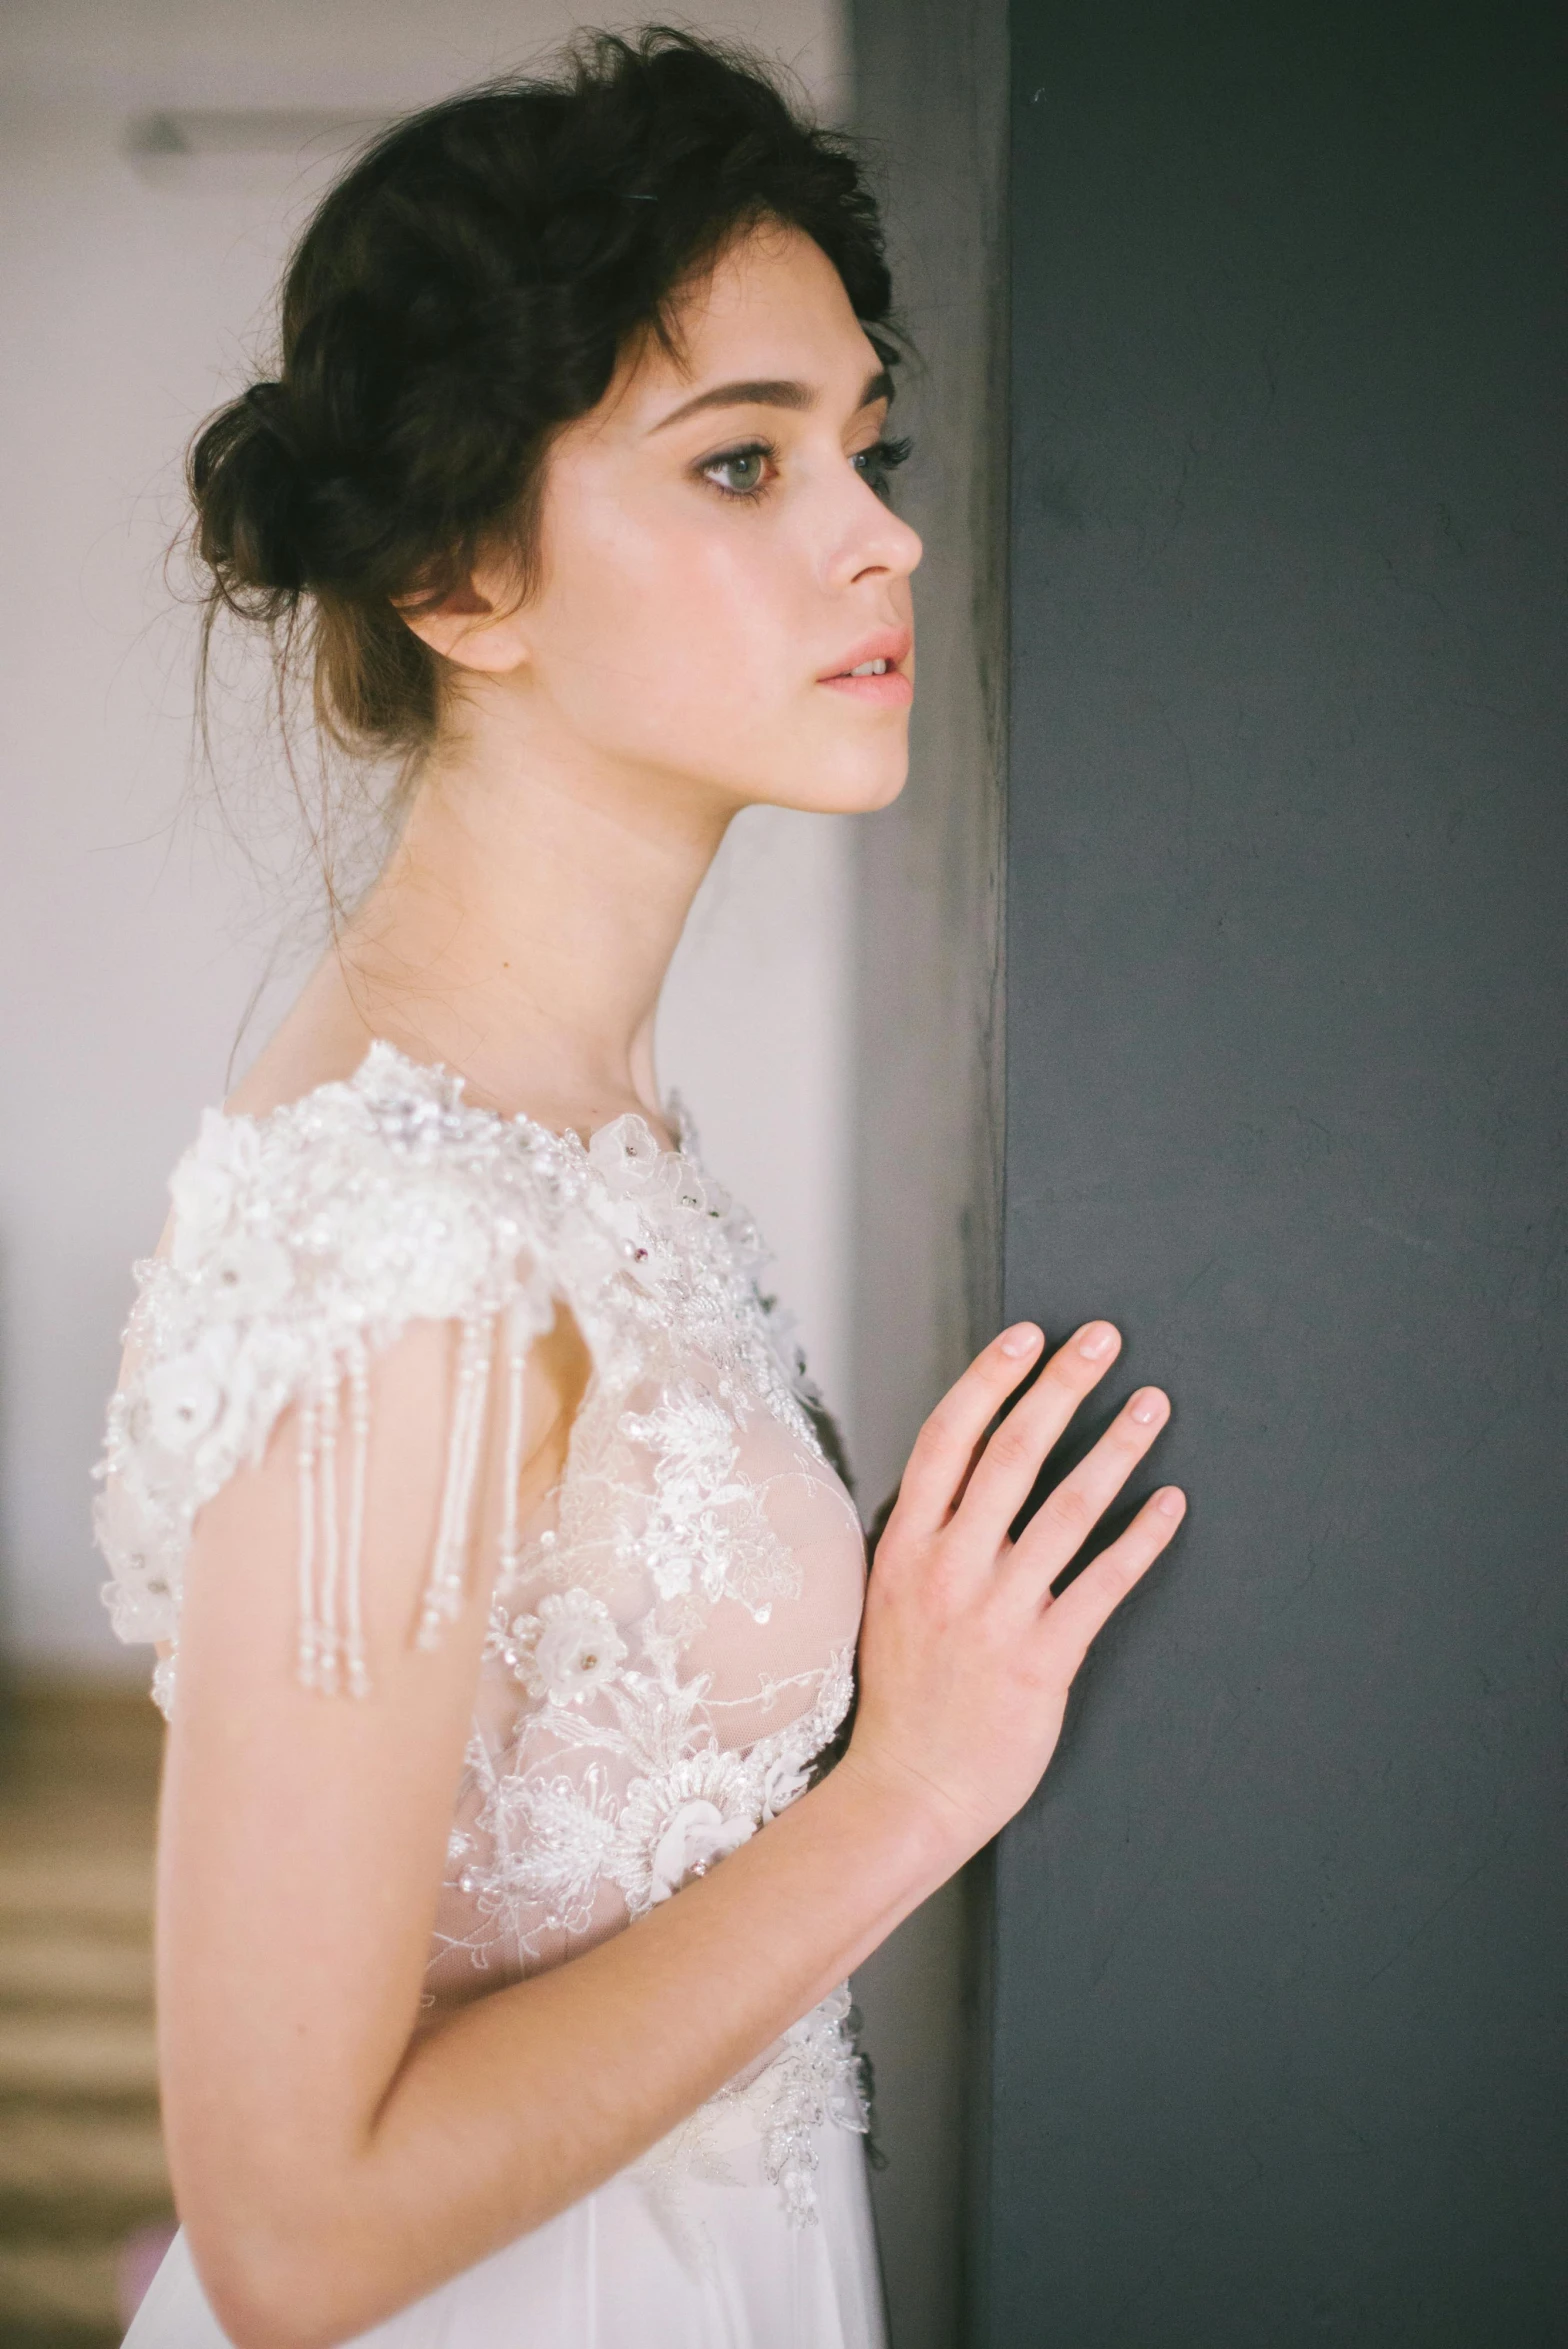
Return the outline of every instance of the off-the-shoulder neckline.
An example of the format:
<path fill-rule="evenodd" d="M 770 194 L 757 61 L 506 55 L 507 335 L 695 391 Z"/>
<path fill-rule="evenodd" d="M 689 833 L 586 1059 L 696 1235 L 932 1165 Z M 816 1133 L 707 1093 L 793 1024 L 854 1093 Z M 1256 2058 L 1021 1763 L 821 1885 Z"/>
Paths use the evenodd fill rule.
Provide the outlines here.
<path fill-rule="evenodd" d="M 453 1092 L 455 1105 L 467 1116 L 589 1154 L 599 1137 L 627 1124 L 645 1136 L 659 1157 L 688 1160 L 692 1157 L 691 1123 L 683 1101 L 673 1090 L 667 1097 L 666 1116 L 677 1138 L 673 1145 L 662 1142 L 646 1115 L 639 1111 L 621 1112 L 582 1135 L 574 1128 L 554 1129 L 525 1112 L 510 1113 L 465 1099 L 466 1079 L 443 1062 L 419 1062 L 388 1039 L 374 1037 L 349 1077 L 328 1079 L 262 1112 L 232 1111 L 220 1104 L 214 1114 L 231 1123 L 246 1123 L 259 1127 L 296 1113 L 334 1091 L 363 1090 L 367 1079 L 380 1067 L 391 1066 L 425 1085 L 432 1080 Z"/>

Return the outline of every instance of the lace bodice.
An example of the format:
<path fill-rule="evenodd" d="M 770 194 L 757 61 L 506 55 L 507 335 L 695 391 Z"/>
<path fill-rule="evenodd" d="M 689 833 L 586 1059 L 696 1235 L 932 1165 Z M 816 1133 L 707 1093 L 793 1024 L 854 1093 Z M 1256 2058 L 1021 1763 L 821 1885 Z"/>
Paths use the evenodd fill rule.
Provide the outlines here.
<path fill-rule="evenodd" d="M 183 1566 L 195 1515 L 244 1461 L 262 1457 L 287 1406 L 295 1405 L 299 1479 L 299 1676 L 326 1698 L 368 1691 L 360 1596 L 375 1559 L 361 1556 L 372 1358 L 417 1320 L 450 1321 L 460 1332 L 441 1515 L 414 1638 L 433 1644 L 468 1587 L 476 1464 L 486 1424 L 504 1428 L 506 1514 L 497 1557 L 482 1564 L 494 1594 L 427 1978 L 431 2011 L 568 1958 L 675 1894 L 795 1800 L 847 1711 L 865 1571 L 860 1523 L 818 1437 L 814 1394 L 781 1316 L 757 1285 L 764 1257 L 754 1226 L 700 1167 L 688 1126 L 668 1151 L 639 1117 L 621 1117 L 583 1141 L 465 1103 L 461 1080 L 376 1042 L 357 1073 L 258 1119 L 210 1111 L 174 1172 L 168 1252 L 139 1263 L 123 1381 L 109 1408 L 94 1528 L 113 1575 L 104 1592 L 120 1637 L 177 1644 Z M 811 2215 L 811 2129 L 825 2118 L 866 2126 L 841 1990 L 715 2103 L 747 2098 L 765 2144 L 765 2165 L 796 2218 Z M 559 1480 L 521 1520 L 517 1502 L 526 1358 L 563 1303 L 577 1323 L 593 1365 Z M 171 1652 L 153 1676 L 160 1704 L 172 1706 L 177 1665 Z"/>

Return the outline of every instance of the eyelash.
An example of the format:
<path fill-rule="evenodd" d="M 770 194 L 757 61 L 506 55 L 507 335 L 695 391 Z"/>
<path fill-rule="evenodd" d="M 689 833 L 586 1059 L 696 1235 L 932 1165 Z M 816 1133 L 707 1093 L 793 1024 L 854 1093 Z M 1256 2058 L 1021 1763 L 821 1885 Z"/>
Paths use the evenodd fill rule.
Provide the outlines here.
<path fill-rule="evenodd" d="M 726 488 L 712 478 L 716 471 L 752 456 L 761 456 L 776 466 L 779 455 L 776 444 L 760 439 L 741 444 L 704 461 L 698 469 L 699 477 L 727 502 L 759 504 L 773 487 L 769 479 L 748 490 Z M 885 498 L 890 485 L 885 477 L 908 460 L 913 445 L 909 438 L 883 438 L 858 453 L 852 461 L 878 495 Z"/>

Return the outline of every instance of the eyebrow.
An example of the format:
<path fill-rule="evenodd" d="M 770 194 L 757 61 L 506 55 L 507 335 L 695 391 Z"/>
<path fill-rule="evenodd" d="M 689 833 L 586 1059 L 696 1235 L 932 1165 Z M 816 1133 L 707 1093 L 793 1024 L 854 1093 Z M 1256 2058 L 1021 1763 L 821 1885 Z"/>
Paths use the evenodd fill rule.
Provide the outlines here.
<path fill-rule="evenodd" d="M 655 434 L 701 411 L 745 405 L 760 405 L 795 411 L 807 411 L 816 405 L 819 395 L 815 389 L 799 381 L 784 379 L 760 379 L 726 384 L 694 397 L 651 428 Z M 887 368 L 879 368 L 867 379 L 858 404 L 857 413 L 881 400 L 892 401 L 895 386 Z"/>

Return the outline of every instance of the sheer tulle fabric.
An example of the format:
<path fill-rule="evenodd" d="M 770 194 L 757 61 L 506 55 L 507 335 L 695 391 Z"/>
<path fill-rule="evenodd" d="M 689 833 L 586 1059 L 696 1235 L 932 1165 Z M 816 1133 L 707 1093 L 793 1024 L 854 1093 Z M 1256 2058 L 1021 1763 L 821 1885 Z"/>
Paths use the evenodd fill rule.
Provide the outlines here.
<path fill-rule="evenodd" d="M 174 1210 L 167 1253 L 139 1264 L 122 1384 L 111 1402 L 94 1523 L 113 1575 L 105 1594 L 121 1636 L 177 1644 L 184 1560 L 195 1515 L 246 1459 L 261 1458 L 288 1410 L 299 1482 L 298 1674 L 328 1702 L 369 1693 L 364 1641 L 364 1480 L 374 1357 L 417 1320 L 451 1324 L 456 1368 L 444 1445 L 444 1496 L 414 1639 L 436 1641 L 476 1571 L 491 1590 L 490 1621 L 427 1975 L 427 2026 L 446 2008 L 568 1959 L 680 1891 L 797 1798 L 847 1710 L 865 1572 L 859 1519 L 820 1445 L 804 1366 L 757 1281 L 764 1258 L 754 1228 L 699 1167 L 689 1133 L 669 1152 L 640 1118 L 620 1118 L 587 1143 L 465 1104 L 460 1081 L 377 1043 L 355 1075 L 258 1120 L 211 1113 L 171 1179 Z M 883 2339 L 862 2158 L 867 2108 L 842 1986 L 670 2138 L 592 2197 L 367 2337 L 388 2343 L 707 2344 L 871 2349 Z M 593 1364 L 560 1482 L 524 1523 L 513 1509 L 527 1350 L 562 1305 L 575 1317 Z M 139 2349 L 221 2340 L 178 2240 L 131 2333 Z M 473 1559 L 476 1464 L 497 1446 L 510 1471 L 498 1555 Z M 154 1676 L 165 1709 L 178 1703 L 173 1655 Z"/>
<path fill-rule="evenodd" d="M 704 2179 L 684 2190 L 683 2242 L 671 2238 L 638 2182 L 621 2177 L 390 2320 L 355 2338 L 368 2349 L 631 2349 L 884 2349 L 886 2339 L 861 2143 L 854 2135 L 834 2133 L 824 2143 L 819 2181 L 820 2223 L 805 2230 L 784 2223 L 764 2181 L 742 2182 L 743 2149 L 735 2183 Z M 181 2235 L 166 2258 L 124 2341 L 127 2349 L 223 2349 L 228 2339 L 212 2316 Z"/>

